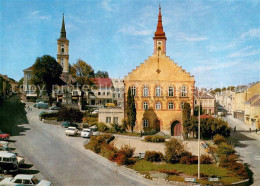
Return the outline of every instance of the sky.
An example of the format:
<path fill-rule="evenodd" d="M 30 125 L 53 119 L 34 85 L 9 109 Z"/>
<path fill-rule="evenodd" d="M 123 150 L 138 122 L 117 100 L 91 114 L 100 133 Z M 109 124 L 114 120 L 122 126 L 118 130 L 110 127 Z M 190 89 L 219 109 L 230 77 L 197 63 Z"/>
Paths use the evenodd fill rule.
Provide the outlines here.
<path fill-rule="evenodd" d="M 80 0 L 0 0 L 0 73 L 19 81 L 23 76 L 23 70 L 33 65 L 37 57 L 47 54 L 56 58 L 57 50 L 57 39 L 59 38 L 62 21 L 62 16 L 64 12 L 67 37 L 70 41 L 69 46 L 70 64 L 75 63 L 78 59 L 82 59 L 92 66 L 96 70 L 107 71 L 111 78 L 122 78 L 146 60 L 153 52 L 153 37 L 156 30 L 158 15 L 158 7 L 160 2 L 162 9 L 162 20 L 167 39 L 166 54 L 184 69 L 194 75 L 197 85 L 209 88 L 223 87 L 233 85 L 246 84 L 260 80 L 260 0 L 160 0 Z"/>

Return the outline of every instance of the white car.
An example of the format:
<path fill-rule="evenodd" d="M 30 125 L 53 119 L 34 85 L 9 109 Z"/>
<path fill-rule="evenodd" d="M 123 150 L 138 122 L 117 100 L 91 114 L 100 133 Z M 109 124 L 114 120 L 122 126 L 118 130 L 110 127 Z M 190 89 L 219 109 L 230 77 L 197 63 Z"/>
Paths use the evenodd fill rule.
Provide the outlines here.
<path fill-rule="evenodd" d="M 99 113 L 99 110 L 95 110 L 90 114 L 95 114 Z"/>
<path fill-rule="evenodd" d="M 81 133 L 81 137 L 85 138 L 83 137 L 87 138 L 90 138 L 92 136 L 93 132 L 90 128 L 86 128 L 88 129 L 83 129 Z"/>
<path fill-rule="evenodd" d="M 0 183 L 0 185 L 4 186 L 11 185 L 27 185 L 44 186 L 50 186 L 51 184 L 52 183 L 46 180 L 38 180 L 35 176 L 31 175 L 19 174 L 14 177 L 15 178 L 10 177 L 3 179 Z"/>
<path fill-rule="evenodd" d="M 78 130 L 76 127 L 68 127 L 65 132 L 66 135 L 72 135 L 73 136 L 77 134 Z"/>

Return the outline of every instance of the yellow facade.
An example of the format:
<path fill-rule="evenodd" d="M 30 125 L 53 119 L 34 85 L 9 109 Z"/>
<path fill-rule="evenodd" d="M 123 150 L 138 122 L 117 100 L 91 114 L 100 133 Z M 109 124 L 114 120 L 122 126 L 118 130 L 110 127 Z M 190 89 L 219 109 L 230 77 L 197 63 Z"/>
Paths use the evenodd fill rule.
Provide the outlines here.
<path fill-rule="evenodd" d="M 137 119 L 135 129 L 136 132 L 138 132 L 155 129 L 159 130 L 167 134 L 172 134 L 171 128 L 174 121 L 182 122 L 182 113 L 181 104 L 185 102 L 190 103 L 192 109 L 193 107 L 193 93 L 195 81 L 193 76 L 192 76 L 175 63 L 168 57 L 163 54 L 158 56 L 158 54 L 154 54 L 154 55 L 150 57 L 143 63 L 124 78 L 125 88 L 125 92 L 127 92 L 129 87 L 135 87 L 136 91 L 135 102 L 136 100 Z M 149 126 L 146 130 L 143 126 L 143 119 L 149 119 Z M 156 87 L 161 87 L 161 96 L 156 96 Z M 187 92 L 187 96 L 182 96 L 182 87 L 186 87 Z M 148 87 L 148 96 L 144 96 L 144 87 Z M 173 96 L 169 96 L 169 87 L 173 87 Z M 156 109 L 156 103 L 161 102 L 161 109 Z M 148 102 L 148 108 L 150 109 L 144 110 L 144 102 Z M 169 103 L 173 103 L 173 109 L 169 109 Z M 158 74 L 158 68 L 161 71 Z"/>
<path fill-rule="evenodd" d="M 234 113 L 234 117 L 239 119 L 247 124 L 247 125 L 255 127 L 260 130 L 260 82 L 259 82 L 250 87 L 246 90 L 243 92 L 235 93 L 234 96 L 232 104 Z"/>

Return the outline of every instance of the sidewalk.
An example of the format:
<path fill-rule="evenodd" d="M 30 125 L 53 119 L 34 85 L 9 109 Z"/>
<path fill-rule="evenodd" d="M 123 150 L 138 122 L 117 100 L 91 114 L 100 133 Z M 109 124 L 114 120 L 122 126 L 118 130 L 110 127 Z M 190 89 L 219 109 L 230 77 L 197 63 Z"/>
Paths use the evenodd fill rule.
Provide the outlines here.
<path fill-rule="evenodd" d="M 234 116 L 229 115 L 223 118 L 223 119 L 228 122 L 229 125 L 233 130 L 235 126 L 236 127 L 236 131 L 239 131 L 249 133 L 247 134 L 252 135 L 259 139 L 260 139 L 260 131 L 258 130 L 257 134 L 256 132 L 256 128 L 255 126 L 251 126 L 244 123 L 240 120 L 235 118 L 232 117 Z M 249 132 L 250 130 L 251 127 L 251 133 Z"/>

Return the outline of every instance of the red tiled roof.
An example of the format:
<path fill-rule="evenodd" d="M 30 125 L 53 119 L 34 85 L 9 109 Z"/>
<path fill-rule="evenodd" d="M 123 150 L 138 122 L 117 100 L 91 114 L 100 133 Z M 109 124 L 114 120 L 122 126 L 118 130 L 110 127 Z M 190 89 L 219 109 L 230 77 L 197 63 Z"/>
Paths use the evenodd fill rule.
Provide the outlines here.
<path fill-rule="evenodd" d="M 93 79 L 96 86 L 101 87 L 111 87 L 112 85 L 112 80 L 109 78 L 95 78 Z"/>
<path fill-rule="evenodd" d="M 205 114 L 201 115 L 200 114 L 200 118 L 214 118 L 212 116 Z"/>
<path fill-rule="evenodd" d="M 255 102 L 252 104 L 250 105 L 256 107 L 260 107 L 260 98 L 259 100 Z"/>

